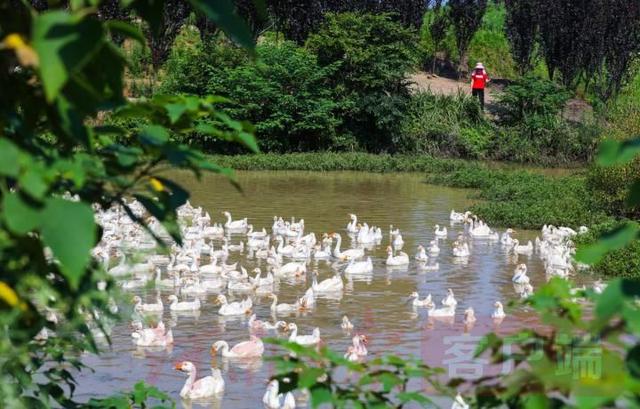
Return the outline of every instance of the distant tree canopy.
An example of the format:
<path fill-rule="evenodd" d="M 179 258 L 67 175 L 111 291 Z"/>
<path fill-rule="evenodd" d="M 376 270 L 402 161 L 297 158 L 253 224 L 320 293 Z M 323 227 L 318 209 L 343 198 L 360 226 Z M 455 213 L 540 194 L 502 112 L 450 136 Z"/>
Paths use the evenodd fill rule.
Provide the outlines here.
<path fill-rule="evenodd" d="M 511 43 L 513 56 L 522 74 L 532 68 L 532 56 L 537 44 L 546 64 L 550 78 L 554 78 L 558 73 L 561 81 L 567 86 L 571 87 L 583 81 L 595 91 L 604 100 L 608 99 L 617 92 L 624 83 L 631 64 L 640 51 L 640 2 L 624 0 L 584 0 L 579 2 L 548 0 L 504 0 L 507 12 L 506 31 Z"/>
<path fill-rule="evenodd" d="M 462 73 L 467 70 L 468 64 L 468 60 L 467 51 L 470 43 L 474 35 L 482 23 L 482 19 L 486 11 L 487 4 L 487 0 L 449 0 L 447 4 L 449 8 L 449 19 L 453 25 L 455 31 L 456 43 L 460 59 L 458 71 Z"/>

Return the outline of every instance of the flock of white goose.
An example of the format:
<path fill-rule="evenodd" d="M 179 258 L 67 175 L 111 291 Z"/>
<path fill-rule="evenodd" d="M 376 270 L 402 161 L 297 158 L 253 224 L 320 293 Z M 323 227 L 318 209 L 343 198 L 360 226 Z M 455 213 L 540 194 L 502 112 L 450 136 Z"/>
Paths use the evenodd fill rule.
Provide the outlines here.
<path fill-rule="evenodd" d="M 277 319 L 301 311 L 312 312 L 318 295 L 342 294 L 344 287 L 343 276 L 373 274 L 373 261 L 367 250 L 382 243 L 385 237 L 381 228 L 362 223 L 352 214 L 345 230 L 353 245 L 345 249 L 341 233 L 324 233 L 319 238 L 313 233 L 305 233 L 305 221 L 274 217 L 270 232 L 263 228 L 257 232 L 247 219 L 233 220 L 230 212 L 223 212 L 226 222 L 213 223 L 209 213 L 188 203 L 177 210 L 183 238 L 183 246 L 173 245 L 167 254 L 159 253 L 151 235 L 138 225 L 118 206 L 100 213 L 97 217 L 104 230 L 103 238 L 93 253 L 126 290 L 153 287 L 174 291 L 164 303 L 158 291 L 155 303 L 146 303 L 138 296 L 134 297 L 133 340 L 137 346 L 163 347 L 174 343 L 172 328 L 166 328 L 160 317 L 167 307 L 171 311 L 198 311 L 202 307 L 199 295 L 215 294 L 221 316 L 248 316 L 248 340 L 232 346 L 222 339 L 211 346 L 211 354 L 237 359 L 261 359 L 265 349 L 259 335 L 272 331 L 288 334 L 288 340 L 303 345 L 317 345 L 321 340 L 320 328 L 315 328 L 310 334 L 300 334 L 297 324 Z M 428 271 L 438 270 L 439 241 L 450 236 L 455 237 L 452 249 L 453 257 L 464 259 L 471 255 L 470 240 L 481 239 L 498 242 L 509 251 L 518 254 L 530 255 L 536 252 L 544 261 L 547 276 L 566 277 L 574 270 L 572 237 L 587 231 L 585 226 L 576 231 L 565 227 L 543 226 L 541 237 L 524 244 L 512 237 L 516 232 L 510 228 L 500 234 L 469 212 L 459 213 L 452 210 L 450 216 L 451 225 L 460 227 L 453 235 L 444 227 L 434 226 L 434 240 L 418 247 L 413 257 L 402 251 L 404 243 L 400 230 L 391 226 L 385 264 L 389 266 L 404 266 L 415 263 L 418 268 Z M 225 382 L 219 369 L 212 368 L 212 375 L 197 379 L 195 365 L 185 360 L 174 367 L 189 375 L 180 393 L 181 398 L 194 400 L 218 397 L 224 392 Z M 327 260 L 334 268 L 333 276 L 320 280 L 316 273 L 310 272 L 311 284 L 301 297 L 291 304 L 279 303 L 277 292 L 279 280 L 297 280 L 303 283 L 307 275 L 307 263 L 311 260 Z M 411 294 L 413 308 L 425 308 L 430 317 L 455 317 L 458 302 L 450 288 L 439 306 L 430 293 L 423 299 L 417 291 Z M 367 355 L 367 336 L 354 332 L 354 326 L 345 315 L 340 326 L 354 336 L 344 357 L 354 361 L 365 359 Z M 269 383 L 263 398 L 265 408 L 296 408 L 295 397 L 290 393 L 280 394 L 278 381 L 274 380 Z M 238 263 L 226 264 L 227 256 L 238 251 L 266 261 L 270 270 L 265 272 L 257 268 L 250 273 Z M 534 291 L 523 262 L 515 269 L 513 277 L 514 287 L 521 297 L 526 297 Z M 170 243 L 170 238 L 158 221 L 148 216 L 140 203 L 133 202 L 128 205 L 137 216 L 146 219 L 152 232 Z M 261 320 L 252 314 L 254 295 L 270 298 L 271 319 Z M 502 302 L 495 300 L 492 317 L 498 324 L 505 316 Z M 464 311 L 464 326 L 472 326 L 476 319 L 473 307 Z M 158 317 L 156 326 L 145 327 L 147 315 Z M 144 254 L 143 262 L 133 263 L 127 256 Z M 466 407 L 462 399 L 455 398 L 454 408 Z M 597 281 L 594 287 L 598 293 L 605 285 Z M 230 302 L 226 296 L 230 295 L 238 301 Z M 120 260 L 111 268 L 113 258 Z"/>

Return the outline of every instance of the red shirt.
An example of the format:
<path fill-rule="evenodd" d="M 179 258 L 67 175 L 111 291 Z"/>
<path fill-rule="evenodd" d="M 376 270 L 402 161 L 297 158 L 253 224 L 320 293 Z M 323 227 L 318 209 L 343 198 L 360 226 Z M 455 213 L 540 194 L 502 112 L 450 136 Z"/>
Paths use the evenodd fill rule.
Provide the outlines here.
<path fill-rule="evenodd" d="M 472 83 L 472 88 L 475 89 L 484 89 L 487 82 L 489 78 L 485 70 L 484 72 L 484 69 L 482 74 L 476 74 L 475 71 L 472 75 L 473 85 Z"/>

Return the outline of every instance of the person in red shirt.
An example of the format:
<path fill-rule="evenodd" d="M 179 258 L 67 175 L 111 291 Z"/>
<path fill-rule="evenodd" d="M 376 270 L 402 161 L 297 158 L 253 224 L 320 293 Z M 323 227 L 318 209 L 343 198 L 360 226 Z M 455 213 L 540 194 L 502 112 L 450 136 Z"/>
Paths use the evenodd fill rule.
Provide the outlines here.
<path fill-rule="evenodd" d="M 486 85 L 490 80 L 484 67 L 482 63 L 478 62 L 475 67 L 471 76 L 472 82 L 472 94 L 474 97 L 478 97 L 482 109 L 484 112 L 484 90 Z"/>

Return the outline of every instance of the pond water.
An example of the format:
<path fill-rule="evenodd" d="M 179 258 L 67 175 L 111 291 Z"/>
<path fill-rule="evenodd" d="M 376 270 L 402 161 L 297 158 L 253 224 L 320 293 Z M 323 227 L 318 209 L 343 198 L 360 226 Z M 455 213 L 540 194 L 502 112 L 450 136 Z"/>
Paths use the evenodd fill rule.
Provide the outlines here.
<path fill-rule="evenodd" d="M 223 178 L 214 175 L 204 177 L 200 183 L 185 173 L 172 175 L 192 192 L 191 203 L 209 210 L 213 221 L 223 221 L 222 210 L 229 210 L 235 219 L 246 217 L 259 230 L 264 226 L 270 233 L 273 216 L 304 218 L 307 233 L 341 232 L 347 248 L 350 242 L 345 231 L 349 213 L 356 213 L 360 220 L 382 227 L 385 234 L 384 242 L 368 253 L 373 257 L 374 271 L 371 277 L 347 279 L 343 296 L 332 299 L 319 299 L 315 309 L 307 315 L 284 319 L 296 322 L 301 334 L 307 334 L 319 326 L 323 341 L 336 351 L 345 352 L 352 339 L 340 327 L 341 316 L 348 314 L 355 326 L 355 331 L 369 336 L 369 357 L 391 352 L 405 356 L 419 356 L 429 364 L 444 367 L 449 375 L 473 378 L 497 369 L 469 358 L 479 337 L 492 330 L 505 333 L 537 324 L 531 313 L 522 307 L 506 308 L 507 316 L 498 327 L 490 318 L 495 300 L 506 302 L 518 298 L 511 280 L 516 263 L 526 262 L 534 289 L 545 280 L 543 264 L 537 255 L 516 258 L 497 242 L 470 238 L 471 254 L 467 262 L 456 262 L 452 255 L 452 242 L 463 229 L 462 224 L 450 225 L 449 213 L 452 208 L 461 211 L 470 206 L 469 191 L 425 184 L 420 174 L 371 174 L 352 172 L 315 173 L 299 172 L 239 172 L 237 176 L 244 193 L 238 192 Z M 227 340 L 231 345 L 248 339 L 247 320 L 219 317 L 214 294 L 202 297 L 203 307 L 198 315 L 172 315 L 165 308 L 164 321 L 173 326 L 174 346 L 169 350 L 155 351 L 138 348 L 132 344 L 128 323 L 121 324 L 112 329 L 113 348 L 98 357 L 87 356 L 85 362 L 96 371 L 79 378 L 78 398 L 85 399 L 96 395 L 103 396 L 129 388 L 138 380 L 143 379 L 169 393 L 181 405 L 179 394 L 186 376 L 174 369 L 175 363 L 186 360 L 194 362 L 199 370 L 198 377 L 208 375 L 211 364 L 220 367 L 227 384 L 223 402 L 211 405 L 226 408 L 259 409 L 267 380 L 273 372 L 272 363 L 259 361 L 251 365 L 239 365 L 219 357 L 213 361 L 209 352 L 211 344 L 218 340 Z M 439 304 L 449 287 L 454 291 L 458 304 L 454 322 L 429 319 L 425 309 L 415 310 L 407 300 L 410 293 L 417 290 L 423 298 L 430 292 Z M 419 270 L 413 260 L 418 243 L 426 245 L 434 238 L 435 223 L 449 227 L 448 239 L 440 240 L 439 269 L 435 271 Z M 407 268 L 387 268 L 385 262 L 389 224 L 400 229 L 405 242 L 403 250 L 410 255 L 412 262 Z M 305 284 L 279 284 L 279 302 L 293 303 L 311 285 L 310 277 Z M 232 253 L 228 262 L 238 261 L 250 271 L 258 265 L 266 271 L 266 262 L 247 258 L 246 254 Z M 334 275 L 333 263 L 310 261 L 308 271 L 318 270 L 321 280 Z M 270 320 L 269 299 L 254 297 L 254 311 L 259 319 Z M 472 305 L 479 320 L 467 334 L 462 322 L 463 310 Z M 537 232 L 519 231 L 514 235 L 522 242 L 534 238 Z M 137 292 L 147 303 L 154 300 L 155 290 Z M 172 291 L 161 291 L 164 304 Z M 267 345 L 265 355 L 274 354 L 274 347 Z M 232 236 L 232 243 L 238 243 L 244 236 Z"/>

